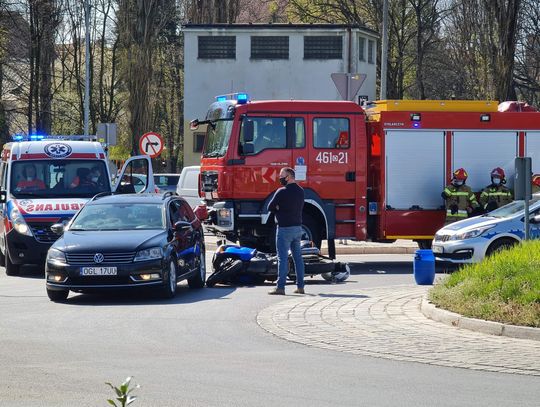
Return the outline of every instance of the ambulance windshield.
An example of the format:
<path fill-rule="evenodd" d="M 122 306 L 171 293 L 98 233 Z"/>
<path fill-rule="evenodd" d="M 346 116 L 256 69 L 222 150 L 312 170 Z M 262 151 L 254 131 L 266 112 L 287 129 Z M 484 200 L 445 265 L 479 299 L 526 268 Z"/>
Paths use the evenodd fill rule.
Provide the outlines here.
<path fill-rule="evenodd" d="M 98 193 L 110 191 L 110 184 L 108 172 L 104 162 L 96 160 L 54 160 L 23 160 L 14 162 L 11 169 L 11 179 L 10 192 L 16 198 L 41 198 L 64 197 L 74 197 L 89 198 Z"/>
<path fill-rule="evenodd" d="M 232 129 L 233 123 L 233 119 L 221 119 L 208 124 L 208 125 L 204 149 L 203 153 L 203 157 L 220 157 L 224 156 L 227 150 Z"/>

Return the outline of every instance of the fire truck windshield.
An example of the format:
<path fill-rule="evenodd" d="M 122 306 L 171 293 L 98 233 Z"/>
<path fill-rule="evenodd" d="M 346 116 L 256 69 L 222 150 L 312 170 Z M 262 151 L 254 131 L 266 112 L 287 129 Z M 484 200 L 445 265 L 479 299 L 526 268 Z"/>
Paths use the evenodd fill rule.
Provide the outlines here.
<path fill-rule="evenodd" d="M 41 198 L 64 197 L 82 197 L 89 198 L 98 193 L 110 191 L 110 182 L 108 173 L 105 163 L 99 160 L 66 160 L 23 160 L 14 162 L 11 169 L 10 193 L 16 198 Z"/>
<path fill-rule="evenodd" d="M 224 156 L 227 150 L 232 129 L 233 123 L 233 119 L 223 119 L 211 122 L 208 126 L 204 150 L 203 153 L 203 157 L 220 157 Z"/>

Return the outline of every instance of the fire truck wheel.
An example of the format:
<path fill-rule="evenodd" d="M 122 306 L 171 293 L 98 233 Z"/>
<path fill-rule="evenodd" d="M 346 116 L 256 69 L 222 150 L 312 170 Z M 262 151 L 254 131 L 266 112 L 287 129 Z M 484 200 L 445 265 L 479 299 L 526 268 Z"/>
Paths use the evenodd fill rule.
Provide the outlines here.
<path fill-rule="evenodd" d="M 5 267 L 6 275 L 10 276 L 14 276 L 19 275 L 20 271 L 20 265 L 14 264 L 11 261 L 7 252 L 5 256 L 5 261 L 4 263 Z"/>
<path fill-rule="evenodd" d="M 424 239 L 422 240 L 418 240 L 416 241 L 420 249 L 431 249 L 432 245 L 432 240 Z"/>
<path fill-rule="evenodd" d="M 316 247 L 321 248 L 322 238 L 322 232 L 321 228 L 317 223 L 313 217 L 308 214 L 303 213 L 302 218 L 303 218 L 303 222 L 302 226 L 303 232 L 302 240 L 308 240 L 313 241 Z"/>

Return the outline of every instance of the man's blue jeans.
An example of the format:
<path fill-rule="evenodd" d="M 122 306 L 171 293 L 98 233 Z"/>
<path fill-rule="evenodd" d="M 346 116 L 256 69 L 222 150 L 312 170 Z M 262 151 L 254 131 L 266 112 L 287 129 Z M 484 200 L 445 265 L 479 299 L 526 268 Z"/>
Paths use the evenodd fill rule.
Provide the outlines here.
<path fill-rule="evenodd" d="M 302 230 L 301 226 L 281 227 L 278 226 L 276 236 L 276 244 L 278 259 L 278 276 L 277 287 L 281 289 L 285 289 L 286 280 L 288 272 L 288 253 L 290 248 L 295 267 L 296 275 L 296 283 L 299 289 L 304 287 L 304 265 L 301 253 L 300 241 L 301 243 Z"/>

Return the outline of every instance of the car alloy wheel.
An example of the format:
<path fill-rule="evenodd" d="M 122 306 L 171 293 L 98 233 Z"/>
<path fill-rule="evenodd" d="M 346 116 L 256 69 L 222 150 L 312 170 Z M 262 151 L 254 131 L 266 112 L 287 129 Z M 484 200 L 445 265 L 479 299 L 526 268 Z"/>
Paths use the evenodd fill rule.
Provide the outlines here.
<path fill-rule="evenodd" d="M 172 298 L 176 295 L 177 281 L 177 276 L 175 260 L 172 257 L 169 261 L 169 269 L 166 275 L 167 279 L 163 288 L 163 298 Z"/>
<path fill-rule="evenodd" d="M 205 253 L 205 249 L 204 245 L 201 245 L 201 250 L 197 259 L 196 260 L 196 265 L 197 269 L 195 274 L 190 278 L 188 278 L 188 284 L 190 288 L 203 288 L 205 284 L 206 274 Z"/>

